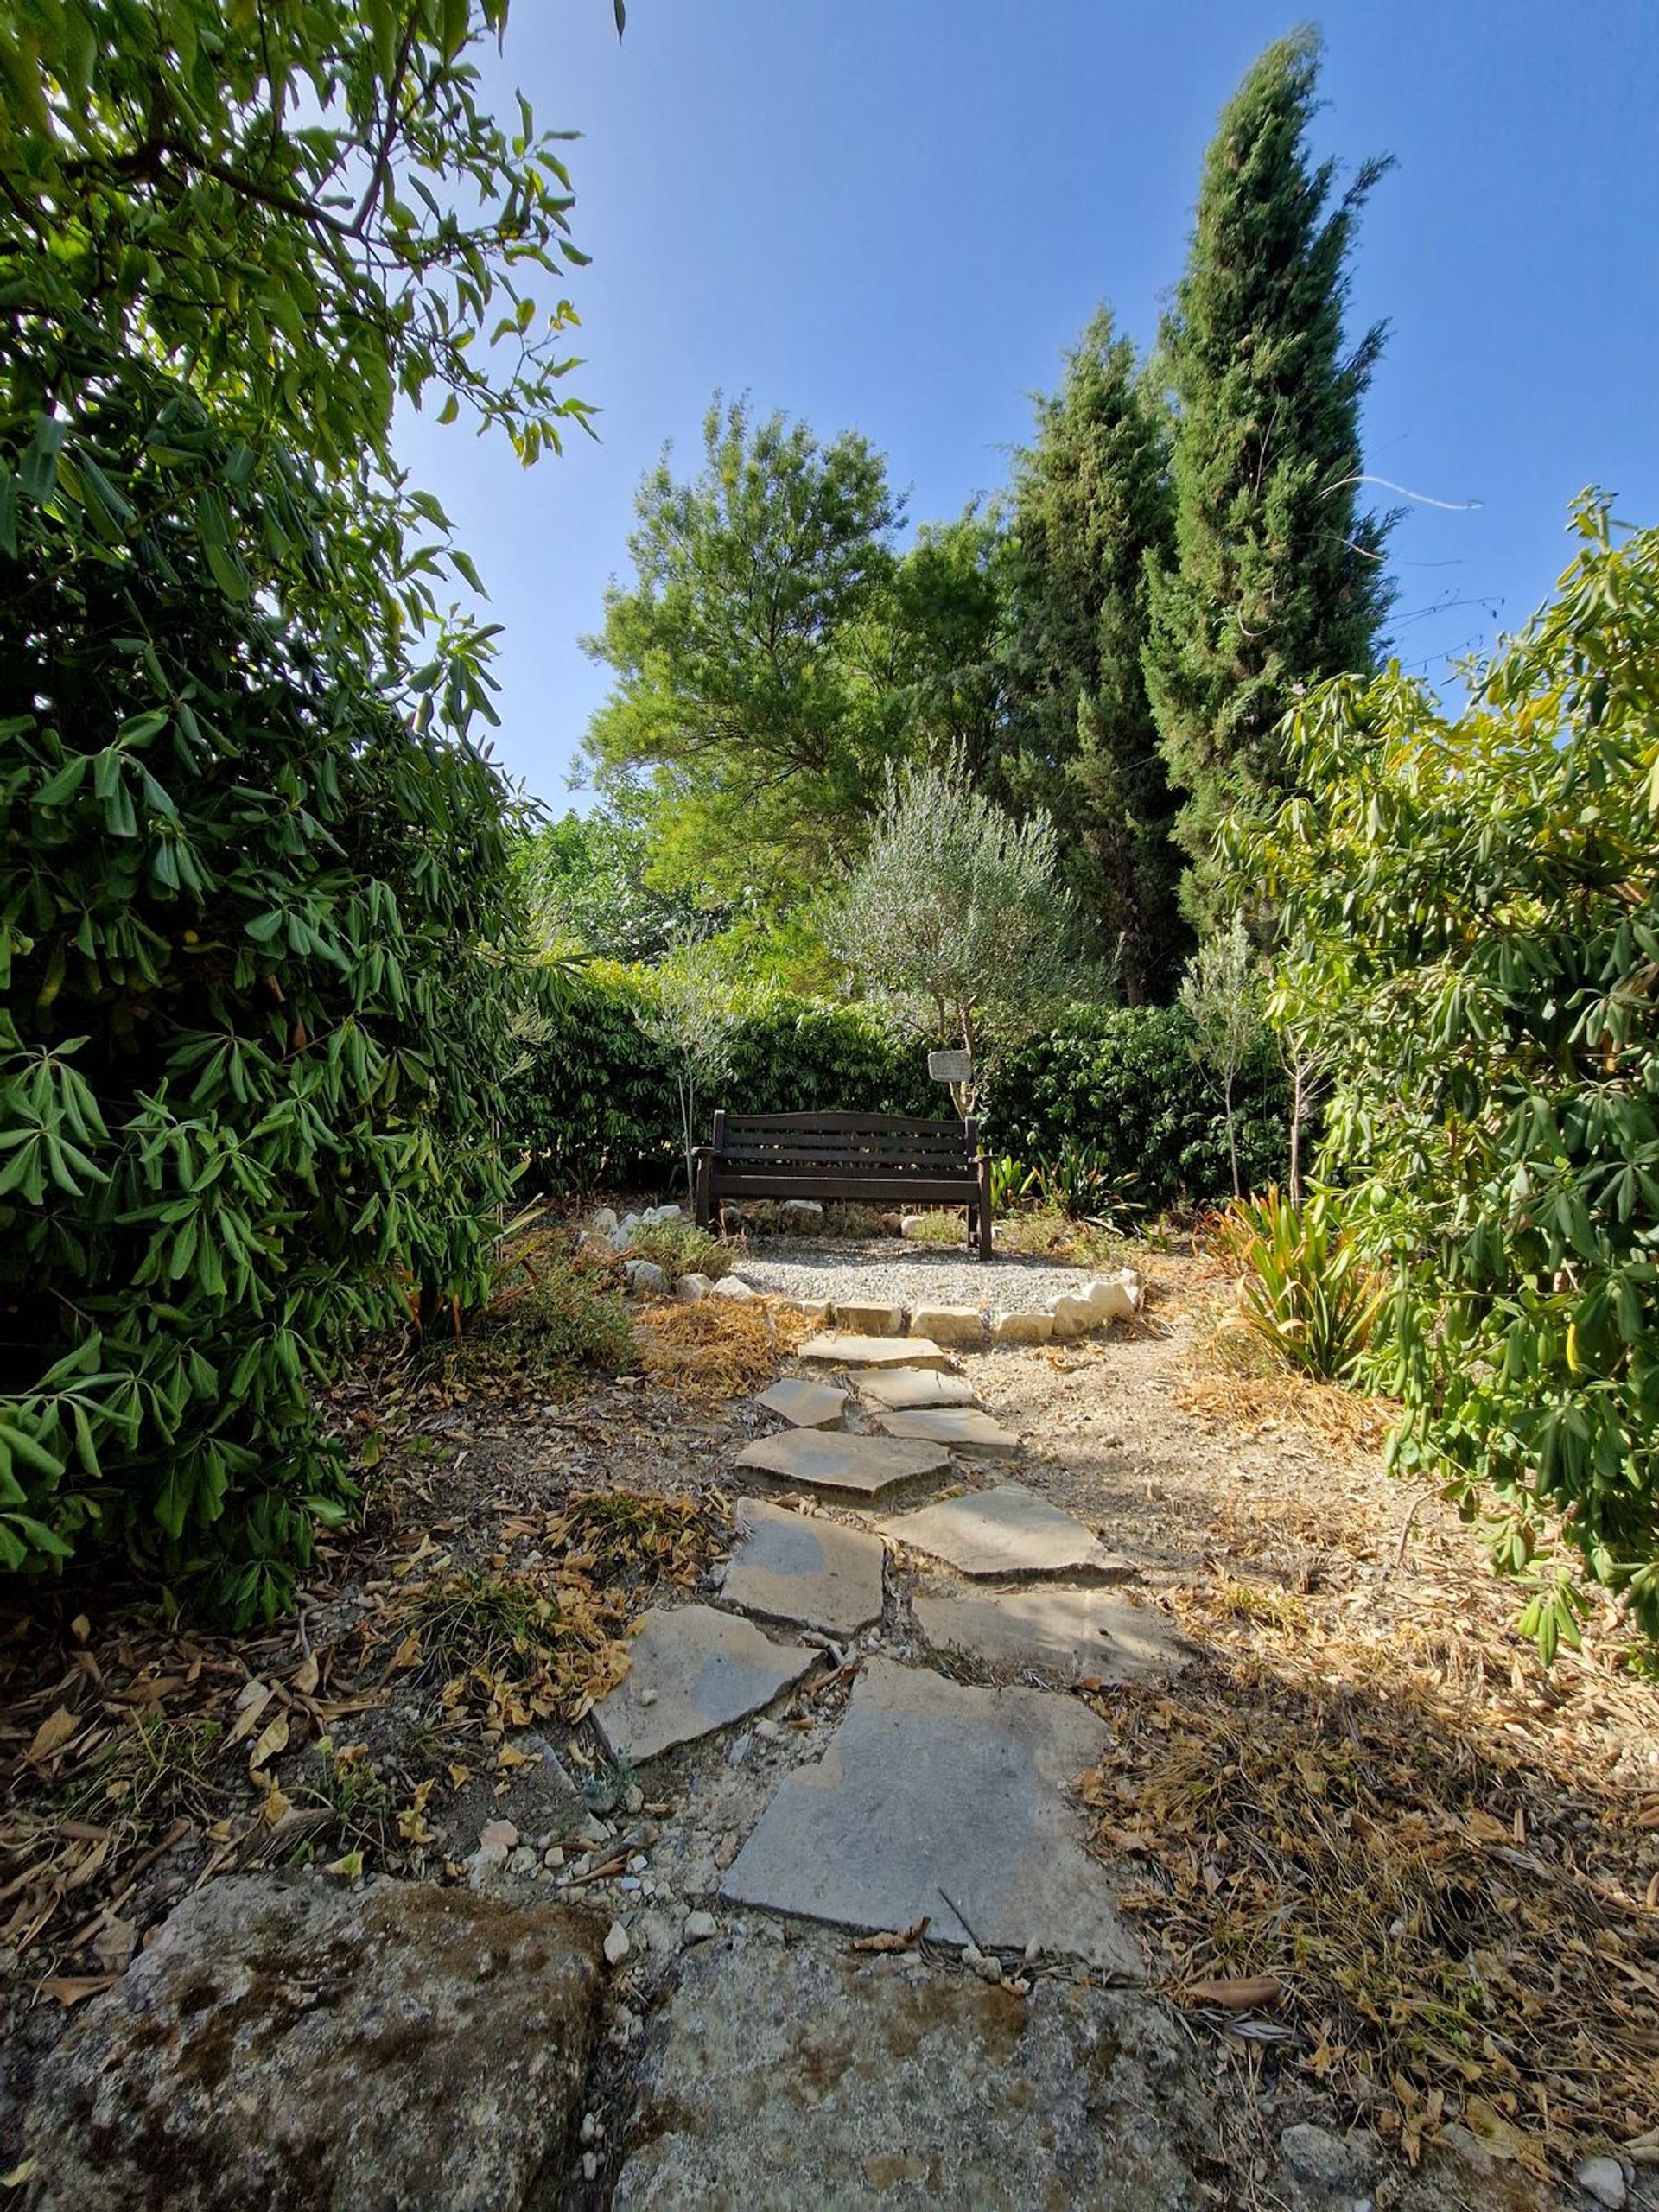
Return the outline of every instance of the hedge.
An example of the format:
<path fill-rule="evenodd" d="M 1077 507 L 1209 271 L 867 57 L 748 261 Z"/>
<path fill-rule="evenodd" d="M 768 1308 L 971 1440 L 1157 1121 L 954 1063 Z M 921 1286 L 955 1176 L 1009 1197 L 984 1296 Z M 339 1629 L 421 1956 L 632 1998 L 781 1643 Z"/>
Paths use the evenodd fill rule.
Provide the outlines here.
<path fill-rule="evenodd" d="M 1191 1025 L 1179 1008 L 1081 1008 L 1007 1059 L 987 1102 L 988 1143 L 1032 1162 L 1072 1140 L 1096 1147 L 1109 1175 L 1145 1210 L 1217 1202 L 1230 1193 L 1228 1147 L 1217 1084 L 1192 1058 Z M 529 1155 L 531 1186 L 550 1191 L 672 1187 L 678 1171 L 677 1108 L 669 1062 L 639 1027 L 639 980 L 626 970 L 602 970 L 585 977 L 550 1014 L 525 1067 L 511 1085 L 509 1135 Z M 732 1046 L 732 1075 L 709 1103 L 743 1111 L 857 1110 L 925 1115 L 947 1111 L 946 1093 L 926 1077 L 924 1050 L 867 1007 L 781 997 L 764 1001 L 741 1020 Z M 1284 1084 L 1266 1052 L 1240 1075 L 1236 1091 L 1243 1172 L 1253 1184 L 1284 1175 L 1286 1151 Z"/>

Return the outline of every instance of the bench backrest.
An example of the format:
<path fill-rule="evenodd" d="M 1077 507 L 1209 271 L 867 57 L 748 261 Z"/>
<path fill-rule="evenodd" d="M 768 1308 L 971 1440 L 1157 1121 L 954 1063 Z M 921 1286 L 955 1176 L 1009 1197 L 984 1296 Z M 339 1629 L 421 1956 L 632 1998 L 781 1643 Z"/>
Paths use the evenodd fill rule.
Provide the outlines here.
<path fill-rule="evenodd" d="M 719 1111 L 714 1116 L 713 1148 L 718 1160 L 737 1167 L 797 1165 L 830 1173 L 855 1169 L 862 1174 L 923 1175 L 966 1172 L 979 1149 L 976 1122 L 847 1113 L 737 1115 Z"/>

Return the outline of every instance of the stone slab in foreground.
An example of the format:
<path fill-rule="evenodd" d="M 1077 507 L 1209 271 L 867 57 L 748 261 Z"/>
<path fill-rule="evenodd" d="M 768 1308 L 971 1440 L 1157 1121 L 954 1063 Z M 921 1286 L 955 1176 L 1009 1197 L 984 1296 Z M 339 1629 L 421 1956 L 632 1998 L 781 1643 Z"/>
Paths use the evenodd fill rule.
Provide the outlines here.
<path fill-rule="evenodd" d="M 807 1669 L 817 1655 L 808 1649 L 774 1643 L 748 1622 L 704 1605 L 650 1610 L 632 1644 L 629 1674 L 595 1707 L 593 1716 L 614 1759 L 633 1766 L 760 1710 Z"/>
<path fill-rule="evenodd" d="M 785 1946 L 753 1936 L 706 1945 L 692 1955 L 654 2024 L 641 2073 L 639 2109 L 625 2139 L 614 2212 L 711 2212 L 711 2208 L 763 2208 L 771 2212 L 1002 2212 L 1071 2205 L 1097 2212 L 1163 2212 L 1203 2201 L 1195 2171 L 1215 2133 L 1193 2059 L 1179 2028 L 1147 1997 L 1041 1977 L 1027 2000 L 945 1967 L 829 1955 L 808 1941 Z"/>
<path fill-rule="evenodd" d="M 950 1455 L 944 1446 L 842 1433 L 791 1429 L 747 1445 L 738 1456 L 738 1466 L 766 1472 L 792 1483 L 869 1498 L 896 1484 L 946 1471 Z"/>
<path fill-rule="evenodd" d="M 860 1672 L 847 1714 L 818 1765 L 793 1770 L 728 1872 L 721 1894 L 731 1901 L 864 1930 L 903 1929 L 926 1915 L 931 1936 L 948 1942 L 1021 1950 L 1030 1942 L 1131 1980 L 1145 1972 L 1139 1946 L 1116 1911 L 1102 1868 L 1085 1853 L 1084 1819 L 1065 1794 L 1078 1775 L 1102 1757 L 1109 1731 L 1077 1700 L 1040 1690 L 967 1688 L 928 1671 L 876 1659 Z"/>
<path fill-rule="evenodd" d="M 885 1548 L 879 1537 L 824 1517 L 809 1517 L 763 1500 L 741 1499 L 737 1507 L 739 1538 L 722 1586 L 724 1599 L 746 1611 L 840 1634 L 852 1634 L 879 1618 L 882 1611 Z"/>
<path fill-rule="evenodd" d="M 913 1367 L 945 1368 L 950 1364 L 949 1355 L 931 1340 L 915 1337 L 880 1336 L 829 1332 L 809 1338 L 800 1348 L 798 1358 L 810 1363 L 854 1368 Z"/>
<path fill-rule="evenodd" d="M 511 2211 L 556 2201 L 571 2157 L 599 2008 L 603 1921 L 567 1907 L 511 1905 L 459 1889 L 384 1881 L 347 1892 L 324 1883 L 256 1875 L 218 1879 L 181 1904 L 114 1988 L 90 2005 L 43 2063 L 28 2133 L 39 2165 L 23 2200 L 36 2212 L 334 2212 L 334 2209 L 416 2205 L 424 2212 Z"/>
<path fill-rule="evenodd" d="M 1190 1648 L 1166 1617 L 1154 1607 L 1102 1592 L 1039 1586 L 1004 1592 L 916 1592 L 912 1604 L 922 1631 L 935 1649 L 963 1651 L 995 1665 L 1044 1668 L 1075 1680 L 1087 1675 L 1113 1684 L 1155 1681 L 1175 1672 L 1190 1656 Z"/>
<path fill-rule="evenodd" d="M 1089 1529 L 1020 1484 L 1005 1484 L 991 1490 L 969 1492 L 883 1522 L 882 1531 L 899 1542 L 937 1557 L 971 1576 L 997 1576 L 1087 1571 L 1128 1580 L 1135 1572 L 1128 1563 L 1114 1559 Z"/>

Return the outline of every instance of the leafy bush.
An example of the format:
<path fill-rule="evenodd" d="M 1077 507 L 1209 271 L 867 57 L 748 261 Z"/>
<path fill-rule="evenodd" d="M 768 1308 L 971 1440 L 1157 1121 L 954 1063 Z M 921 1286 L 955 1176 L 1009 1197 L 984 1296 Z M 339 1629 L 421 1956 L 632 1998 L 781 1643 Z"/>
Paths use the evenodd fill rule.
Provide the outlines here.
<path fill-rule="evenodd" d="M 1076 1008 L 1049 1033 L 1009 1054 L 990 1089 L 986 1116 L 991 1142 L 1029 1160 L 1055 1155 L 1068 1138 L 1092 1147 L 1109 1189 L 1130 1195 L 1143 1211 L 1215 1203 L 1231 1193 L 1232 1178 L 1221 1086 L 1196 1062 L 1192 1020 L 1180 1007 Z M 1265 1039 L 1243 1063 L 1234 1081 L 1233 1097 L 1242 1181 L 1248 1190 L 1283 1176 L 1286 1153 L 1285 1082 Z"/>
<path fill-rule="evenodd" d="M 1274 1185 L 1258 1198 L 1235 1200 L 1220 1217 L 1217 1235 L 1224 1252 L 1239 1270 L 1242 1317 L 1252 1333 L 1285 1363 L 1320 1381 L 1344 1382 L 1352 1378 L 1369 1345 L 1383 1297 L 1382 1287 L 1354 1243 L 1342 1234 L 1330 1196 L 1316 1194 L 1298 1207 Z"/>
<path fill-rule="evenodd" d="M 456 1373 L 490 1373 L 503 1366 L 556 1380 L 586 1369 L 613 1373 L 631 1370 L 637 1356 L 632 1323 L 613 1274 L 584 1262 L 566 1258 L 538 1265 L 534 1283 L 513 1290 L 480 1316 L 459 1345 L 443 1355 Z"/>
<path fill-rule="evenodd" d="M 669 1187 L 675 1179 L 680 1148 L 680 1114 L 672 1055 L 647 1035 L 640 1014 L 646 987 L 632 971 L 598 965 L 550 1008 L 526 1065 L 511 1086 L 507 1128 L 530 1156 L 531 1174 L 544 1188 Z M 864 1009 L 766 995 L 745 1007 L 727 1045 L 730 1073 L 705 1106 L 698 1137 L 706 1137 L 713 1107 L 724 1104 L 737 1111 L 856 1110 L 938 1113 L 942 1093 L 927 1080 L 920 1054 Z"/>
<path fill-rule="evenodd" d="M 500 963 L 510 813 L 500 778 L 473 749 L 407 731 L 308 626 L 225 590 L 194 524 L 197 502 L 217 499 L 251 542 L 308 527 L 307 493 L 296 473 L 241 467 L 200 411 L 163 386 L 146 410 L 142 385 L 105 391 L 84 427 L 60 438 L 15 420 L 0 427 L 0 471 L 17 490 L 15 558 L 0 552 L 0 821 L 10 859 L 0 917 L 0 1292 L 9 1310 L 0 1420 L 0 1563 L 16 1569 L 62 1559 L 92 1530 L 177 1568 L 217 1558 L 219 1594 L 241 1615 L 278 1602 L 286 1561 L 304 1557 L 311 1521 L 339 1517 L 349 1489 L 320 1439 L 312 1393 L 335 1371 L 354 1330 L 385 1325 L 478 1286 L 490 1208 L 506 1189 L 488 1123 L 509 1051 Z M 120 531 L 102 527 L 99 504 L 119 503 Z"/>
<path fill-rule="evenodd" d="M 1554 603 L 1482 674 L 1463 716 L 1447 721 L 1427 691 L 1394 670 L 1370 684 L 1338 684 L 1306 702 L 1292 728 L 1300 773 L 1313 798 L 1289 809 L 1246 864 L 1284 908 L 1312 987 L 1338 1014 L 1325 1160 L 1350 1185 L 1345 1211 L 1372 1255 L 1397 1270 L 1397 1351 L 1388 1381 L 1407 1406 L 1394 1457 L 1440 1475 L 1470 1510 L 1496 1511 L 1499 1566 L 1529 1570 L 1538 1545 L 1537 1507 L 1555 1513 L 1594 1580 L 1622 1592 L 1646 1632 L 1659 1636 L 1659 1052 L 1654 1014 L 1659 966 L 1659 530 L 1614 542 L 1605 505 L 1586 502 L 1577 517 L 1582 547 Z M 1576 1630 L 1572 1589 L 1543 1581 L 1523 1623 L 1547 1654 Z"/>

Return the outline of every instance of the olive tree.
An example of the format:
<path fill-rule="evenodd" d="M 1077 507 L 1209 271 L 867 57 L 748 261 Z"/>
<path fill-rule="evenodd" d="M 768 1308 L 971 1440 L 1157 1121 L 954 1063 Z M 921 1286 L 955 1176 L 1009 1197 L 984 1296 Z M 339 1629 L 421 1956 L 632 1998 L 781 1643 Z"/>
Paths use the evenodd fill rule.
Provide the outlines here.
<path fill-rule="evenodd" d="M 912 1031 L 933 1046 L 962 1047 L 973 1056 L 973 1078 L 954 1090 L 958 1110 L 968 1115 L 1001 1053 L 1034 1033 L 1087 980 L 1072 951 L 1077 924 L 1071 899 L 1060 886 L 1054 829 L 1040 812 L 1017 822 L 972 785 L 959 759 L 893 775 L 871 842 L 825 914 L 824 932 L 832 950 L 862 986 L 883 997 Z"/>

